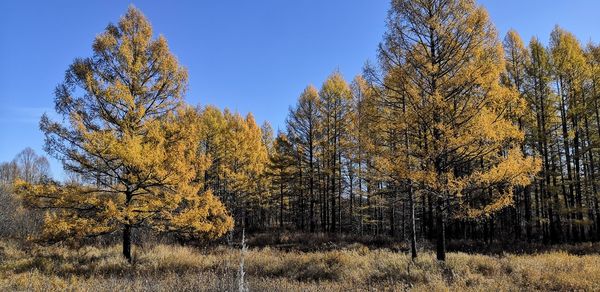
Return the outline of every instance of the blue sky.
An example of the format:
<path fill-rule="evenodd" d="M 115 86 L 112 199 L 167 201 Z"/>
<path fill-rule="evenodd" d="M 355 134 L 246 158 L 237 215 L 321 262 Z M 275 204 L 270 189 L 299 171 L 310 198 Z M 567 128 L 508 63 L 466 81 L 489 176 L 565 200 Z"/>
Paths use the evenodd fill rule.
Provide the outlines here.
<path fill-rule="evenodd" d="M 366 61 L 375 59 L 376 48 L 385 29 L 384 22 L 389 2 L 381 0 L 324 0 L 188 1 L 13 1 L 0 1 L 0 161 L 9 161 L 22 149 L 28 146 L 43 154 L 43 136 L 38 127 L 39 118 L 44 112 L 53 113 L 53 88 L 62 80 L 65 70 L 75 57 L 91 56 L 91 44 L 95 36 L 103 30 L 109 22 L 117 22 L 130 3 L 141 9 L 150 20 L 155 32 L 165 35 L 172 51 L 189 71 L 189 88 L 186 100 L 192 104 L 212 104 L 222 108 L 226 107 L 243 113 L 252 112 L 259 122 L 269 120 L 275 128 L 282 127 L 289 108 L 306 85 L 311 84 L 318 86 L 332 71 L 339 69 L 348 80 L 360 73 Z M 598 40 L 600 1 L 594 0 L 483 0 L 478 2 L 487 8 L 501 36 L 510 28 L 516 29 L 527 42 L 535 34 L 545 43 L 556 23 L 576 34 L 581 41 Z M 58 162 L 51 160 L 54 176 L 62 177 L 62 171 Z"/>

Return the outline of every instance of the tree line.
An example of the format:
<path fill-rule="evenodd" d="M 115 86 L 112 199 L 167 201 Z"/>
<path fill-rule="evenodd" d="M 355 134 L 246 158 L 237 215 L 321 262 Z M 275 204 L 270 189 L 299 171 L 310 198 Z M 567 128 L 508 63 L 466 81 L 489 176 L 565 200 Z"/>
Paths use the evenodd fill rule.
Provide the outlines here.
<path fill-rule="evenodd" d="M 416 242 L 415 237 L 437 241 L 439 258 L 444 259 L 444 238 L 484 240 L 511 239 L 548 243 L 588 241 L 600 239 L 597 182 L 600 128 L 597 90 L 599 46 L 591 43 L 583 47 L 573 34 L 557 26 L 551 34 L 548 47 L 535 36 L 526 46 L 516 31 L 512 30 L 500 41 L 484 10 L 471 1 L 393 1 L 386 24 L 388 29 L 380 46 L 377 65 L 367 65 L 364 73 L 349 84 L 335 71 L 318 89 L 310 85 L 302 93 L 288 115 L 286 131 L 277 134 L 271 156 L 272 189 L 279 194 L 278 225 L 307 231 L 354 233 L 397 237 Z"/>
<path fill-rule="evenodd" d="M 76 59 L 66 72 L 65 81 L 56 88 L 56 109 L 63 122 L 43 117 L 40 126 L 46 137 L 46 151 L 61 161 L 66 171 L 79 179 L 66 182 L 16 180 L 15 189 L 29 207 L 47 210 L 42 238 L 48 242 L 118 233 L 122 235 L 124 256 L 131 261 L 131 233 L 144 227 L 185 240 L 213 239 L 232 231 L 234 226 L 251 231 L 273 229 L 389 237 L 410 242 L 412 256 L 417 257 L 417 241 L 435 241 L 438 260 L 445 260 L 447 239 L 470 239 L 487 242 L 510 239 L 549 243 L 600 240 L 600 213 L 597 190 L 600 126 L 597 86 L 600 48 L 592 43 L 583 47 L 574 35 L 556 26 L 546 47 L 535 37 L 526 46 L 515 31 L 509 31 L 502 43 L 484 8 L 469 0 L 393 0 L 386 21 L 387 29 L 378 48 L 378 63 L 366 65 L 363 73 L 348 83 L 339 71 L 333 72 L 319 88 L 309 84 L 289 110 L 285 129 L 276 133 L 268 123 L 259 126 L 250 113 L 246 116 L 209 106 L 193 108 L 183 102 L 188 74 L 176 61 L 163 36 L 153 39 L 151 25 L 138 9 L 131 7 L 117 25 L 110 24 L 93 42 L 93 57 Z"/>

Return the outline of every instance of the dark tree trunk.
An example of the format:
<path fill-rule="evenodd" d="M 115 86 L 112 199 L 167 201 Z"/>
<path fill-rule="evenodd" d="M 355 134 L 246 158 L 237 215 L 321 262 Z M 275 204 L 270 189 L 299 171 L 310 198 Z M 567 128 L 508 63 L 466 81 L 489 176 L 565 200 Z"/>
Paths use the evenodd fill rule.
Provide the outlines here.
<path fill-rule="evenodd" d="M 279 222 L 280 228 L 283 228 L 283 220 L 284 202 L 284 198 L 283 183 L 283 179 L 282 177 L 280 184 L 280 215 Z"/>
<path fill-rule="evenodd" d="M 338 183 L 338 232 L 341 233 L 342 231 L 342 222 L 343 224 L 342 213 L 342 167 L 341 154 L 341 150 L 338 154 L 338 170 L 339 174 Z"/>
<path fill-rule="evenodd" d="M 409 195 L 410 227 L 410 233 L 411 239 L 410 237 L 411 245 L 411 257 L 413 260 L 417 258 L 416 239 L 415 213 L 414 202 L 414 197 L 412 187 L 409 181 Z"/>
<path fill-rule="evenodd" d="M 309 217 L 310 223 L 310 232 L 314 232 L 315 230 L 314 204 L 315 203 L 314 186 L 314 178 L 315 174 L 314 167 L 314 156 L 313 125 L 312 120 L 309 127 L 309 171 L 310 171 L 309 176 L 309 181 L 310 203 Z"/>
<path fill-rule="evenodd" d="M 428 219 L 427 229 L 428 233 L 427 235 L 428 239 L 433 240 L 434 236 L 434 223 L 433 212 L 434 214 L 433 207 L 433 196 L 430 195 L 432 194 L 428 194 L 428 199 L 427 197 L 428 205 L 428 209 L 427 213 Z"/>
<path fill-rule="evenodd" d="M 526 187 L 523 192 L 525 201 L 525 220 L 526 234 L 527 240 L 530 244 L 532 240 L 532 225 L 531 218 L 532 220 L 531 203 L 531 198 L 530 193 L 528 188 Z"/>
<path fill-rule="evenodd" d="M 126 224 L 123 229 L 123 237 L 122 248 L 123 256 L 127 259 L 129 263 L 132 263 L 131 248 L 131 225 L 127 224 Z"/>
<path fill-rule="evenodd" d="M 394 183 L 391 189 L 391 193 L 389 199 L 388 206 L 389 204 L 389 211 L 388 209 L 389 215 L 389 236 L 393 238 L 396 236 L 396 231 L 395 220 L 396 222 L 395 213 L 395 201 L 397 189 L 397 188 Z"/>
<path fill-rule="evenodd" d="M 122 248 L 123 256 L 127 259 L 129 263 L 132 263 L 131 248 L 132 243 L 131 236 L 131 225 L 129 221 L 129 219 L 126 215 L 125 220 L 128 223 L 124 225 L 123 232 L 123 237 Z M 130 192 L 129 191 L 129 187 L 128 190 L 125 194 L 125 206 L 129 206 L 130 203 L 133 197 L 132 193 Z"/>
<path fill-rule="evenodd" d="M 567 113 L 568 115 L 567 109 L 566 98 L 565 94 L 563 90 L 563 83 L 562 79 L 559 79 L 558 84 L 559 88 L 560 102 L 561 124 L 562 133 L 563 137 L 563 141 L 565 160 L 565 166 L 567 170 L 567 174 L 569 202 L 569 219 L 571 219 L 569 224 L 570 226 L 570 233 L 574 236 L 575 240 L 579 240 L 579 237 L 576 231 L 572 229 L 572 221 L 575 217 L 572 208 L 575 207 L 575 201 L 573 181 L 573 175 L 571 165 L 571 161 L 572 159 L 570 149 L 569 137 L 567 121 L 568 120 Z"/>
<path fill-rule="evenodd" d="M 303 188 L 304 180 L 303 180 L 302 163 L 300 157 L 298 160 L 299 172 L 299 179 L 300 193 L 299 191 L 300 199 L 300 228 L 303 232 L 305 229 L 305 204 L 304 199 L 305 201 Z"/>
<path fill-rule="evenodd" d="M 556 175 L 552 175 L 552 183 L 555 188 L 552 193 L 553 195 L 554 205 L 556 209 L 555 223 L 556 231 L 556 241 L 558 242 L 562 241 L 563 235 L 562 224 L 561 217 L 559 213 L 560 207 L 560 201 L 559 194 L 557 189 L 558 183 Z M 556 169 L 556 165 L 553 154 L 549 154 L 548 156 L 551 161 L 552 173 L 556 174 L 557 170 Z"/>
<path fill-rule="evenodd" d="M 335 156 L 334 154 L 333 159 L 331 181 L 331 198 L 330 196 L 331 201 L 330 203 L 331 211 L 330 216 L 331 214 L 331 221 L 330 230 L 331 232 L 335 232 L 336 228 L 336 183 L 335 162 Z"/>
<path fill-rule="evenodd" d="M 436 217 L 437 225 L 436 223 L 437 235 L 436 254 L 437 260 L 441 261 L 445 261 L 446 257 L 446 253 L 445 230 L 445 225 L 442 207 L 443 201 L 440 197 L 437 202 L 436 211 Z"/>
<path fill-rule="evenodd" d="M 578 222 L 577 227 L 577 233 L 579 240 L 584 241 L 585 239 L 585 234 L 582 223 L 583 219 L 583 201 L 581 183 L 580 143 L 580 136 L 578 116 L 574 115 L 572 119 L 574 134 L 573 144 L 574 152 L 573 158 L 574 166 L 574 177 L 576 205 L 577 209 L 576 214 Z"/>
<path fill-rule="evenodd" d="M 513 223 L 515 238 L 519 240 L 521 239 L 522 230 L 521 227 L 521 222 L 520 203 L 521 202 L 520 198 L 522 195 L 522 188 L 519 187 L 516 191 L 515 193 L 514 200 L 514 208 L 513 210 L 514 214 Z"/>

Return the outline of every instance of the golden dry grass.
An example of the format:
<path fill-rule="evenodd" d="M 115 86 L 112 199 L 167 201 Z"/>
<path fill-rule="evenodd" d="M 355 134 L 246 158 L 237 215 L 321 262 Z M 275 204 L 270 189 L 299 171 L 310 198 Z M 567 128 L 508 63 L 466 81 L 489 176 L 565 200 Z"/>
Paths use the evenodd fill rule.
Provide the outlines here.
<path fill-rule="evenodd" d="M 360 290 L 399 291 L 405 290 L 424 291 L 476 291 L 521 290 L 558 291 L 573 290 L 600 291 L 600 255 L 573 255 L 563 252 L 551 252 L 532 255 L 513 255 L 489 256 L 476 254 L 450 253 L 446 263 L 438 263 L 432 253 L 423 253 L 414 264 L 408 255 L 387 250 L 371 250 L 357 243 L 342 250 L 315 252 L 287 252 L 270 248 L 250 249 L 245 256 L 246 277 L 251 291 L 336 291 Z M 238 289 L 236 276 L 239 263 L 240 251 L 229 247 L 220 247 L 202 250 L 186 247 L 167 245 L 157 245 L 135 250 L 136 261 L 132 266 L 122 259 L 118 246 L 101 248 L 87 247 L 75 250 L 59 247 L 34 247 L 28 252 L 21 251 L 16 243 L 0 242 L 0 291 L 57 291 L 233 291 Z"/>

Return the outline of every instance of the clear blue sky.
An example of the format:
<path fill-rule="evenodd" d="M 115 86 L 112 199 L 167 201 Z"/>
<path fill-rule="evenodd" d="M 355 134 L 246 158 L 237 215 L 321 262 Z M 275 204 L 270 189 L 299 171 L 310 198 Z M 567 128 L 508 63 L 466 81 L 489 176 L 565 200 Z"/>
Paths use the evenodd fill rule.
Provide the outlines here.
<path fill-rule="evenodd" d="M 282 127 L 288 110 L 304 87 L 309 84 L 319 85 L 334 69 L 339 69 L 348 80 L 360 73 L 366 60 L 375 60 L 376 47 L 384 31 L 384 21 L 389 1 L 379 0 L 306 0 L 294 1 L 272 0 L 240 1 L 224 0 L 220 1 L 131 1 L 150 19 L 155 32 L 165 35 L 171 48 L 181 63 L 188 68 L 190 77 L 187 101 L 192 104 L 212 104 L 222 108 L 227 107 L 242 113 L 252 112 L 259 122 L 269 120 L 275 128 Z M 2 0 L 0 7 L 0 161 L 9 161 L 22 149 L 28 146 L 43 154 L 43 136 L 38 128 L 39 117 L 45 112 L 53 113 L 53 89 L 62 80 L 65 70 L 75 57 L 90 57 L 92 40 L 110 22 L 117 22 L 130 3 L 126 1 L 12 1 Z M 535 34 L 545 43 L 555 23 L 577 34 L 581 41 L 599 40 L 600 18 L 600 1 L 594 0 L 483 0 L 479 2 L 487 8 L 502 37 L 509 28 L 517 29 L 527 42 Z M 58 162 L 51 160 L 54 176 L 62 177 L 62 171 Z"/>

